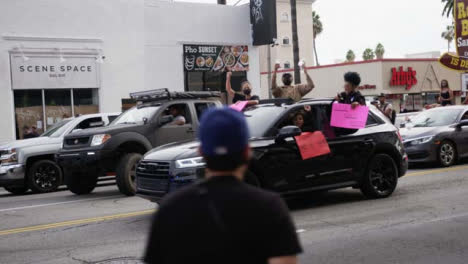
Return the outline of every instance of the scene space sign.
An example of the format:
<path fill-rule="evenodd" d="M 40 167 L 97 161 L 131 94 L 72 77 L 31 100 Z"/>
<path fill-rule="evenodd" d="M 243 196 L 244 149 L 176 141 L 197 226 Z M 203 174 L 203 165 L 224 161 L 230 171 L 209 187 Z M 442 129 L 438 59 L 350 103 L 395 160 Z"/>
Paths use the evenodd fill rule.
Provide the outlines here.
<path fill-rule="evenodd" d="M 327 141 L 325 137 L 321 131 L 316 131 L 314 132 L 305 132 L 300 135 L 295 137 L 296 143 L 298 146 L 302 159 L 305 160 L 320 156 L 326 155 L 330 153 L 330 149 Z"/>
<path fill-rule="evenodd" d="M 334 127 L 353 129 L 358 129 L 365 128 L 367 121 L 369 111 L 369 107 L 365 106 L 357 106 L 353 109 L 350 104 L 346 104 L 334 103 L 332 106 L 331 122 L 330 125 Z"/>
<path fill-rule="evenodd" d="M 454 23 L 455 39 L 457 55 L 450 53 L 445 53 L 440 57 L 439 62 L 444 66 L 450 69 L 458 71 L 468 71 L 468 0 L 454 0 Z"/>
<path fill-rule="evenodd" d="M 250 15 L 252 31 L 253 45 L 257 46 L 262 45 L 268 45 L 274 43 L 275 39 L 277 39 L 276 1 L 268 0 L 250 0 Z"/>
<path fill-rule="evenodd" d="M 184 71 L 189 72 L 206 72 L 243 71 L 249 71 L 249 52 L 248 46 L 244 46 L 240 45 L 236 46 L 198 45 L 184 45 L 183 47 Z"/>

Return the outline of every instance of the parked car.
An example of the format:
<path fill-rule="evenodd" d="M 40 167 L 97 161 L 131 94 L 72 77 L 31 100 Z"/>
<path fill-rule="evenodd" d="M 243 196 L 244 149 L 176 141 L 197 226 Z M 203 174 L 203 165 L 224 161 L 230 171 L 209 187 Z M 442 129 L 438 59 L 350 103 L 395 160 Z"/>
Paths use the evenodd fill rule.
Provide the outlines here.
<path fill-rule="evenodd" d="M 400 130 L 401 135 L 404 141 L 404 145 L 408 155 L 410 163 L 420 163 L 437 162 L 442 166 L 446 167 L 455 164 L 459 158 L 463 158 L 468 156 L 468 106 L 449 106 L 445 107 L 440 107 L 427 110 L 411 118 L 404 128 Z"/>
<path fill-rule="evenodd" d="M 390 196 L 396 188 L 398 179 L 407 172 L 407 158 L 396 127 L 375 107 L 371 105 L 366 127 L 358 130 L 334 129 L 329 126 L 332 100 L 324 99 L 305 100 L 295 104 L 263 103 L 257 106 L 248 108 L 244 112 L 250 131 L 250 144 L 253 150 L 253 157 L 245 180 L 250 184 L 287 195 L 311 191 L 328 190 L 349 187 L 360 188 L 364 195 L 371 198 L 381 198 Z M 155 202 L 165 195 L 203 177 L 205 165 L 198 152 L 199 142 L 193 142 L 177 143 L 159 147 L 147 153 L 137 167 L 136 173 L 137 181 L 137 195 Z M 294 112 L 305 109 L 305 105 L 311 107 L 309 118 L 304 125 L 308 132 L 322 130 L 327 137 L 331 153 L 327 155 L 305 160 L 302 159 L 294 137 L 302 133 L 298 127 L 291 126 L 290 116 Z"/>
<path fill-rule="evenodd" d="M 63 149 L 57 154 L 56 159 L 64 169 L 66 183 L 70 191 L 76 194 L 86 194 L 92 192 L 96 186 L 98 177 L 104 175 L 116 173 L 116 183 L 121 193 L 128 195 L 134 195 L 136 190 L 135 183 L 135 168 L 143 155 L 152 148 L 169 143 L 194 139 L 199 125 L 199 120 L 203 112 L 210 107 L 222 106 L 219 100 L 220 94 L 216 92 L 188 92 L 184 93 L 170 92 L 166 89 L 155 90 L 130 94 L 139 104 L 120 115 L 109 127 L 91 129 L 71 134 L 63 139 Z M 172 108 L 176 108 L 185 119 L 185 123 L 181 125 L 172 123 L 174 118 L 170 113 Z"/>
<path fill-rule="evenodd" d="M 4 187 L 8 191 L 15 194 L 21 194 L 30 189 L 34 192 L 42 193 L 56 190 L 63 182 L 63 175 L 62 170 L 54 160 L 54 156 L 60 149 L 65 135 L 72 134 L 84 129 L 108 125 L 114 119 L 120 114 L 118 113 L 106 113 L 102 114 L 83 115 L 76 118 L 65 119 L 57 123 L 39 137 L 21 140 L 17 140 L 9 142 L 0 146 L 1 163 L 0 168 L 0 187 Z"/>
<path fill-rule="evenodd" d="M 399 128 L 404 128 L 406 125 L 411 119 L 412 118 L 422 112 L 410 112 L 408 113 L 403 113 L 397 114 L 395 122 L 395 126 Z"/>

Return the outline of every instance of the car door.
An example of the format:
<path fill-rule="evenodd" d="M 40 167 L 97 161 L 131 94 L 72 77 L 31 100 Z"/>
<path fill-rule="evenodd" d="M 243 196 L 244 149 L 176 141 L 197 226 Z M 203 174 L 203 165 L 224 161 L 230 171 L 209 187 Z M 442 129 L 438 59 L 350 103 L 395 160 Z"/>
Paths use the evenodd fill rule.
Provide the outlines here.
<path fill-rule="evenodd" d="M 459 157 L 464 157 L 468 156 L 468 126 L 464 126 L 455 131 L 455 140 L 457 144 L 456 143 Z M 460 121 L 467 120 L 468 120 L 468 111 L 465 111 L 465 112 L 462 116 Z"/>
<path fill-rule="evenodd" d="M 160 114 L 156 121 L 158 123 L 159 119 L 165 116 L 169 115 L 169 108 L 173 106 L 179 107 L 182 111 L 182 115 L 184 116 L 185 120 L 185 124 L 181 125 L 170 123 L 160 126 L 154 130 L 155 146 L 158 146 L 170 143 L 194 139 L 196 135 L 194 127 L 194 118 L 192 109 L 188 103 L 174 103 L 167 105 L 166 109 Z"/>

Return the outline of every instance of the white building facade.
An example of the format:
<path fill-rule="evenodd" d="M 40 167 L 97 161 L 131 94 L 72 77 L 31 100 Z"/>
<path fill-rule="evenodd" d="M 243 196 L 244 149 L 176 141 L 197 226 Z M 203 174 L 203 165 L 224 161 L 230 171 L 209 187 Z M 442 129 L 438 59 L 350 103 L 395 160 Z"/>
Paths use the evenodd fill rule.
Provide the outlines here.
<path fill-rule="evenodd" d="M 174 3 L 156 0 L 71 0 L 67 1 L 53 0 L 9 0 L 0 2 L 0 95 L 2 102 L 0 109 L 2 120 L 0 124 L 0 141 L 21 138 L 24 126 L 36 126 L 40 132 L 48 129 L 61 119 L 79 114 L 120 111 L 123 98 L 128 98 L 131 92 L 160 88 L 168 88 L 175 91 L 194 90 L 220 90 L 224 81 L 222 71 L 198 72 L 189 72 L 184 65 L 184 45 L 200 46 L 207 45 L 219 50 L 228 48 L 236 51 L 236 57 L 243 55 L 243 68 L 239 68 L 238 78 L 246 77 L 259 89 L 260 81 L 259 49 L 251 45 L 249 6 L 237 7 L 187 3 Z M 253 91 L 258 94 L 260 90 Z"/>

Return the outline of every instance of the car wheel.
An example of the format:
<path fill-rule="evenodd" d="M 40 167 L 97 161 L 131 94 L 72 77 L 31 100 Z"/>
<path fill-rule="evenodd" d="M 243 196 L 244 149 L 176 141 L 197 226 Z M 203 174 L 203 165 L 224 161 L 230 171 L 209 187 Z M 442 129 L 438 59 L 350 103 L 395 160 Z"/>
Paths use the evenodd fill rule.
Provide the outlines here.
<path fill-rule="evenodd" d="M 126 154 L 120 159 L 119 164 L 116 170 L 116 182 L 120 192 L 128 196 L 133 196 L 136 192 L 136 167 L 141 159 L 142 159 L 142 155 L 137 153 L 129 153 L 131 154 Z"/>
<path fill-rule="evenodd" d="M 6 188 L 4 189 L 11 193 L 16 195 L 20 195 L 25 193 L 27 192 L 29 188 L 25 187 L 18 187 L 8 186 L 3 188 Z"/>
<path fill-rule="evenodd" d="M 457 154 L 455 146 L 452 142 L 448 141 L 444 141 L 440 144 L 438 152 L 438 160 L 441 166 L 446 167 L 448 167 L 454 165 L 457 159 Z"/>
<path fill-rule="evenodd" d="M 29 168 L 27 178 L 28 186 L 33 192 L 38 193 L 42 193 L 56 191 L 63 181 L 63 176 L 61 168 L 53 161 L 49 160 L 38 160 Z"/>
<path fill-rule="evenodd" d="M 83 172 L 69 172 L 71 173 L 66 173 L 65 178 L 65 182 L 69 190 L 73 193 L 79 195 L 88 194 L 92 192 L 95 188 L 97 186 L 97 182 L 98 178 L 97 175 L 82 173 Z"/>
<path fill-rule="evenodd" d="M 370 161 L 364 178 L 361 184 L 361 192 L 368 198 L 375 199 L 380 198 L 384 198 L 388 197 L 393 193 L 396 188 L 398 180 L 398 170 L 395 161 L 389 155 L 385 154 L 376 154 Z"/>

